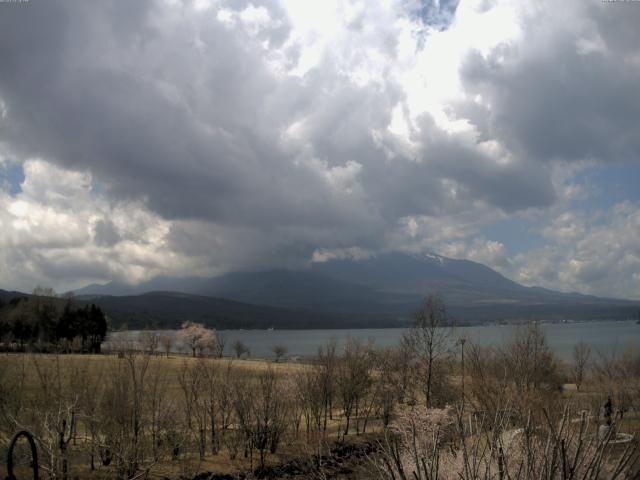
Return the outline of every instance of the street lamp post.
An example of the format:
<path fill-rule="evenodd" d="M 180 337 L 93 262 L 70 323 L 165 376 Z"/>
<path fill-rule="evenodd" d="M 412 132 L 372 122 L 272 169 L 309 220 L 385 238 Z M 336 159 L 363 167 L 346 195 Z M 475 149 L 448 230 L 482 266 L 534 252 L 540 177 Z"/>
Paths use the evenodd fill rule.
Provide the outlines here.
<path fill-rule="evenodd" d="M 465 400 L 465 374 L 464 351 L 464 347 L 466 342 L 466 338 L 462 337 L 459 341 L 461 346 L 461 361 L 462 383 L 462 404 L 464 410 Z"/>

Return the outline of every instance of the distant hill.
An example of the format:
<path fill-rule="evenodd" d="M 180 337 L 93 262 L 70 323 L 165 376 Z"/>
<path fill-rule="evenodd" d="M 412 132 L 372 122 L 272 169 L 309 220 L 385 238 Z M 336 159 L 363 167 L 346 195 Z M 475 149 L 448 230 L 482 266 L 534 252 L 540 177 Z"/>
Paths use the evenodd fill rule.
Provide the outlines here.
<path fill-rule="evenodd" d="M 26 297 L 30 295 L 21 292 L 13 291 L 0 290 L 0 301 L 6 303 L 10 301 L 11 299 L 21 297 Z"/>
<path fill-rule="evenodd" d="M 256 305 L 205 296 L 194 295 L 177 292 L 149 292 L 138 295 L 115 296 L 107 295 L 76 295 L 73 300 L 78 304 L 97 304 L 105 312 L 114 329 L 118 329 L 124 326 L 130 329 L 138 329 L 150 327 L 176 329 L 186 320 L 195 321 L 217 329 L 255 328 L 264 329 L 273 327 L 278 328 L 305 329 L 311 328 L 380 327 L 400 326 L 398 322 L 385 316 L 353 315 L 348 317 L 323 313 L 296 311 L 273 307 Z M 20 292 L 0 290 L 0 298 L 5 304 L 15 297 L 27 297 L 31 295 Z"/>
<path fill-rule="evenodd" d="M 236 312 L 235 317 L 216 316 L 230 326 L 240 321 L 246 329 L 251 322 L 249 318 L 263 312 L 259 324 L 273 320 L 274 327 L 284 323 L 298 328 L 324 326 L 390 326 L 407 321 L 418 307 L 422 297 L 430 292 L 442 294 L 451 313 L 461 321 L 470 322 L 506 321 L 531 319 L 552 320 L 572 319 L 579 320 L 636 318 L 640 302 L 553 291 L 537 287 L 524 287 L 484 265 L 472 261 L 453 259 L 433 254 L 419 255 L 389 253 L 359 260 L 346 259 L 315 263 L 302 270 L 272 270 L 253 272 L 231 272 L 218 277 L 187 277 L 181 278 L 161 277 L 136 285 L 112 282 L 106 285 L 92 285 L 76 291 L 80 295 L 124 295 L 128 300 L 102 299 L 98 302 L 107 311 L 118 311 L 118 318 L 127 318 L 127 309 L 135 306 L 136 316 L 154 317 L 143 313 L 152 299 L 142 293 L 153 291 L 181 292 L 196 296 L 181 299 L 202 315 L 207 311 Z M 188 315 L 189 309 L 167 307 L 167 312 Z M 223 302 L 222 298 L 243 304 L 236 310 Z M 162 293 L 172 297 L 162 300 L 169 303 L 177 301 L 176 294 Z"/>
<path fill-rule="evenodd" d="M 360 317 L 348 318 L 322 313 L 292 311 L 280 308 L 256 305 L 206 296 L 194 295 L 175 292 L 151 292 L 140 295 L 124 296 L 78 296 L 76 301 L 95 303 L 105 311 L 115 327 L 125 325 L 131 329 L 147 327 L 164 328 L 177 328 L 186 320 L 198 322 L 218 329 L 257 328 L 264 329 L 272 327 L 297 329 L 308 328 L 333 328 L 373 326 L 398 326 L 383 318 L 371 319 Z"/>

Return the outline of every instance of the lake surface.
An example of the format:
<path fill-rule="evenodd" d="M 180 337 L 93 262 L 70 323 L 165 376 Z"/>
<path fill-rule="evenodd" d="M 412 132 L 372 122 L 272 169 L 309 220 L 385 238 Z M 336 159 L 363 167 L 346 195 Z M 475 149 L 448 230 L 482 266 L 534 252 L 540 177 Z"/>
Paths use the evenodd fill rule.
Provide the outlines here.
<path fill-rule="evenodd" d="M 250 348 L 252 357 L 269 358 L 273 356 L 271 349 L 273 345 L 281 344 L 287 347 L 289 357 L 309 358 L 315 355 L 319 347 L 334 339 L 341 345 L 350 337 L 365 341 L 372 339 L 378 347 L 397 346 L 406 329 L 401 328 L 365 328 L 361 329 L 293 330 L 219 330 L 226 340 L 225 355 L 232 355 L 231 345 L 239 339 Z M 570 360 L 574 345 L 581 341 L 589 344 L 595 352 L 610 354 L 615 351 L 621 352 L 631 346 L 640 346 L 640 326 L 632 321 L 616 322 L 554 323 L 541 325 L 546 335 L 548 344 L 557 356 L 564 360 Z M 470 327 L 456 327 L 451 337 L 455 339 L 464 336 L 473 342 L 485 346 L 499 346 L 513 336 L 516 326 L 510 325 L 483 325 Z M 105 347 L 121 338 L 135 339 L 140 332 L 133 330 L 125 332 L 113 332 L 109 334 Z M 176 330 L 163 330 L 159 332 L 175 336 Z"/>
<path fill-rule="evenodd" d="M 222 330 L 218 331 L 226 340 L 225 355 L 232 355 L 231 345 L 239 339 L 249 347 L 252 357 L 269 358 L 273 356 L 271 349 L 272 345 L 283 344 L 288 348 L 288 356 L 306 358 L 314 356 L 320 346 L 335 338 L 340 346 L 349 337 L 357 338 L 365 341 L 372 339 L 377 347 L 396 346 L 406 329 L 324 329 L 322 330 Z M 640 346 L 640 326 L 632 321 L 609 322 L 595 322 L 552 324 L 542 324 L 549 345 L 556 355 L 563 360 L 570 360 L 574 345 L 581 341 L 591 345 L 594 351 L 609 354 L 615 350 L 621 351 L 633 344 Z M 516 327 L 511 325 L 486 325 L 482 326 L 458 327 L 453 331 L 453 338 L 464 336 L 474 342 L 486 346 L 499 346 L 512 337 Z M 123 338 L 136 339 L 139 331 L 111 332 L 107 338 L 106 347 L 112 342 Z M 176 330 L 158 331 L 175 336 Z"/>

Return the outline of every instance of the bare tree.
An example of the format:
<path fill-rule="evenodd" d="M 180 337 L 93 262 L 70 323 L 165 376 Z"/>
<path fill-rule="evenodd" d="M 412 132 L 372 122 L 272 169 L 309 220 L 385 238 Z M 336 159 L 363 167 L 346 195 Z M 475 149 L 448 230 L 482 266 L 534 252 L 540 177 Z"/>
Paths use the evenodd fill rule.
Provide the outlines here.
<path fill-rule="evenodd" d="M 324 429 L 326 432 L 327 426 L 327 417 L 333 420 L 333 404 L 335 395 L 336 385 L 335 374 L 337 366 L 337 340 L 333 338 L 328 341 L 326 345 L 319 347 L 316 363 L 321 367 L 322 374 L 321 379 L 323 385 L 324 407 Z"/>
<path fill-rule="evenodd" d="M 414 324 L 404 336 L 405 343 L 412 351 L 419 363 L 420 367 L 424 369 L 425 399 L 427 407 L 432 406 L 432 401 L 435 365 L 441 359 L 449 354 L 450 348 L 451 324 L 449 320 L 444 302 L 441 296 L 432 294 L 424 299 L 422 306 L 414 318 Z"/>
<path fill-rule="evenodd" d="M 275 344 L 277 345 L 273 345 L 271 349 L 274 354 L 275 358 L 275 362 L 277 363 L 287 354 L 288 350 L 287 346 L 283 344 Z"/>
<path fill-rule="evenodd" d="M 143 351 L 151 355 L 155 355 L 157 350 L 160 344 L 160 337 L 158 333 L 154 331 L 150 330 L 146 330 L 139 333 L 138 337 L 138 341 Z"/>
<path fill-rule="evenodd" d="M 159 461 L 166 452 L 169 447 L 167 440 L 167 434 L 173 427 L 177 414 L 172 396 L 167 393 L 170 391 L 170 377 L 166 368 L 160 363 L 152 363 L 149 373 L 148 385 L 144 400 L 144 408 L 146 415 L 145 421 L 146 429 L 150 437 L 149 440 L 151 445 L 152 461 Z"/>
<path fill-rule="evenodd" d="M 252 382 L 245 378 L 237 377 L 234 386 L 234 405 L 239 425 L 245 436 L 245 456 L 250 456 L 252 462 L 252 453 L 255 448 L 260 456 L 260 468 L 263 468 L 267 452 L 276 453 L 282 435 L 288 423 L 288 416 L 287 405 L 279 376 L 270 368 L 269 368 L 259 374 L 257 381 Z"/>
<path fill-rule="evenodd" d="M 559 387 L 557 363 L 553 354 L 547 342 L 544 332 L 538 323 L 530 322 L 517 328 L 512 338 L 506 345 L 503 352 L 506 357 L 505 361 L 509 368 L 510 377 L 519 388 L 528 391 L 542 388 L 546 390 L 555 389 Z"/>
<path fill-rule="evenodd" d="M 210 409 L 210 397 L 207 382 L 207 365 L 211 360 L 204 358 L 200 358 L 196 361 L 185 359 L 178 374 L 178 381 L 182 395 L 182 410 L 184 414 L 184 421 L 182 425 L 184 430 L 183 441 L 183 454 L 179 456 L 184 471 L 183 475 L 193 476 L 205 456 L 207 443 L 207 433 Z M 192 452 L 197 452 L 197 457 L 193 457 Z"/>
<path fill-rule="evenodd" d="M 236 430 L 238 433 L 242 433 L 244 445 L 244 458 L 250 457 L 251 467 L 253 467 L 254 431 L 254 417 L 256 396 L 252 385 L 246 376 L 234 376 L 232 385 L 233 395 L 233 405 L 235 417 L 237 421 Z M 238 435 L 234 435 L 226 441 L 232 440 L 228 444 L 231 449 L 237 449 Z M 233 458 L 236 454 L 232 451 Z"/>
<path fill-rule="evenodd" d="M 468 381 L 466 385 L 467 393 L 473 400 L 477 409 L 491 416 L 497 415 L 501 408 L 508 393 L 510 382 L 508 374 L 508 367 L 505 356 L 494 347 L 482 347 L 471 342 L 467 346 L 466 364 Z"/>
<path fill-rule="evenodd" d="M 501 348 L 489 347 L 481 347 L 468 341 L 465 350 L 465 368 L 469 373 L 466 377 L 465 387 L 471 404 L 488 415 L 498 415 L 506 398 L 513 409 L 511 421 L 522 425 L 527 424 L 529 414 L 540 415 L 543 408 L 551 408 L 561 402 L 561 389 L 562 383 L 557 362 L 547 343 L 543 330 L 536 324 L 531 323 L 517 327 L 512 337 Z"/>
<path fill-rule="evenodd" d="M 198 363 L 192 366 L 193 370 L 192 375 L 192 388 L 193 394 L 195 419 L 196 419 L 195 425 L 197 429 L 198 438 L 197 447 L 200 460 L 203 460 L 206 452 L 207 434 L 207 429 L 209 425 L 209 415 L 211 412 L 211 402 L 210 389 L 207 383 L 208 378 L 207 372 L 209 363 L 211 365 L 211 360 L 201 358 Z"/>
<path fill-rule="evenodd" d="M 249 355 L 249 349 L 241 340 L 237 340 L 237 341 L 233 343 L 232 348 L 235 354 L 236 358 L 240 358 L 245 354 Z"/>
<path fill-rule="evenodd" d="M 238 374 L 237 369 L 233 367 L 232 360 L 227 360 L 223 366 L 220 373 L 216 378 L 217 382 L 216 393 L 216 411 L 219 418 L 219 429 L 220 434 L 217 436 L 224 442 L 230 428 L 233 422 L 233 391 L 231 387 L 234 385 L 234 379 Z"/>
<path fill-rule="evenodd" d="M 167 357 L 169 357 L 173 343 L 173 336 L 167 333 L 165 333 L 160 335 L 159 341 L 161 346 Z"/>
<path fill-rule="evenodd" d="M 178 383 L 182 396 L 182 405 L 185 417 L 186 425 L 189 430 L 192 430 L 193 426 L 193 417 L 195 408 L 194 406 L 199 380 L 197 369 L 189 362 L 185 360 L 182 363 L 178 375 Z"/>
<path fill-rule="evenodd" d="M 345 436 L 349 434 L 350 424 L 353 416 L 356 420 L 356 430 L 359 434 L 359 429 L 358 414 L 361 403 L 371 383 L 371 377 L 372 363 L 370 360 L 370 345 L 364 345 L 357 339 L 349 338 L 345 345 L 344 354 L 338 363 L 337 374 L 337 383 L 342 405 L 343 412 L 346 422 L 344 432 Z"/>
<path fill-rule="evenodd" d="M 398 368 L 402 366 L 398 364 L 398 349 L 387 348 L 377 352 L 375 357 L 377 374 L 374 378 L 374 384 L 372 398 L 372 404 L 376 406 L 383 421 L 384 428 L 389 425 L 398 399 L 398 391 L 400 386 L 398 380 Z"/>
<path fill-rule="evenodd" d="M 215 338 L 215 342 L 213 346 L 213 356 L 216 358 L 222 358 L 224 354 L 224 350 L 226 345 L 226 339 L 224 335 L 220 332 L 216 330 Z"/>
<path fill-rule="evenodd" d="M 40 297 L 54 298 L 59 297 L 54 289 L 50 287 L 36 286 L 33 291 L 33 296 Z"/>
<path fill-rule="evenodd" d="M 73 375 L 67 375 L 61 364 L 60 357 L 55 355 L 51 364 L 36 356 L 30 357 L 36 372 L 37 404 L 37 414 L 30 419 L 30 427 L 40 441 L 45 453 L 45 462 L 43 466 L 51 478 L 59 478 L 67 480 L 69 476 L 70 466 L 69 448 L 74 437 L 80 401 L 80 393 L 73 388 L 74 382 L 83 372 L 76 368 Z"/>
<path fill-rule="evenodd" d="M 276 453 L 279 445 L 280 439 L 287 425 L 287 411 L 283 393 L 280 387 L 281 383 L 275 372 L 270 368 L 260 374 L 258 379 L 257 394 L 255 406 L 254 444 L 260 455 L 260 466 L 264 467 L 265 454 L 268 449 L 272 454 Z"/>
<path fill-rule="evenodd" d="M 297 403 L 301 406 L 306 423 L 306 431 L 308 436 L 314 430 L 318 432 L 323 431 L 323 416 L 325 404 L 324 389 L 322 378 L 324 374 L 321 367 L 315 366 L 298 372 L 294 380 L 295 384 L 295 395 Z"/>
<path fill-rule="evenodd" d="M 80 406 L 82 413 L 78 418 L 84 425 L 89 434 L 90 450 L 90 467 L 91 471 L 95 470 L 96 449 L 100 435 L 100 418 L 98 410 L 101 406 L 104 387 L 102 366 L 96 368 L 92 368 L 90 374 L 87 370 L 81 377 L 80 398 Z"/>
<path fill-rule="evenodd" d="M 572 353 L 573 359 L 572 372 L 575 384 L 578 391 L 583 382 L 591 353 L 591 347 L 587 344 L 581 341 L 575 345 Z"/>
<path fill-rule="evenodd" d="M 220 375 L 217 362 L 208 361 L 202 365 L 204 376 L 205 404 L 209 417 L 211 452 L 213 454 L 217 454 L 220 447 L 218 416 L 217 408 L 218 402 L 218 390 L 220 387 L 225 388 L 220 383 L 219 379 Z"/>
<path fill-rule="evenodd" d="M 397 401 L 400 403 L 405 403 L 410 395 L 413 393 L 411 388 L 414 375 L 412 361 L 412 348 L 406 341 L 402 340 L 399 345 L 392 354 L 392 363 L 396 366 L 391 373 L 395 380 L 397 396 Z"/>
<path fill-rule="evenodd" d="M 99 409 L 101 439 L 99 451 L 103 465 L 115 464 L 115 476 L 120 479 L 131 479 L 147 474 L 156 462 L 158 457 L 147 453 L 147 433 L 149 425 L 148 402 L 150 388 L 148 384 L 150 359 L 149 354 L 141 354 L 129 349 L 119 358 L 114 358 L 107 375 L 105 375 L 105 386 Z"/>
<path fill-rule="evenodd" d="M 145 385 L 146 377 L 150 359 L 149 355 L 138 355 L 131 351 L 125 358 L 126 363 L 130 379 L 132 403 L 132 409 L 131 428 L 133 436 L 131 443 L 131 449 L 128 461 L 128 475 L 131 479 L 138 471 L 142 458 L 140 450 L 141 437 L 143 433 L 144 421 L 143 423 L 144 402 L 146 390 Z"/>

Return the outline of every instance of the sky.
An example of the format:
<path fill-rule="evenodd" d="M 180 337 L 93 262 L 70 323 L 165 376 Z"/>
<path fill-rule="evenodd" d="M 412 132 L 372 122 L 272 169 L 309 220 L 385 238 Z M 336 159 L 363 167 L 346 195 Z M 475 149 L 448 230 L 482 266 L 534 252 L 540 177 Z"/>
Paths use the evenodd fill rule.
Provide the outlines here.
<path fill-rule="evenodd" d="M 0 288 L 31 291 L 36 285 L 52 286 L 61 291 L 114 280 L 136 283 L 156 276 L 216 275 L 235 270 L 302 267 L 329 258 L 361 258 L 390 251 L 437 254 L 481 262 L 526 285 L 640 300 L 640 28 L 640 2 L 521 0 L 322 0 L 141 0 L 137 1 L 31 0 L 0 3 Z"/>

